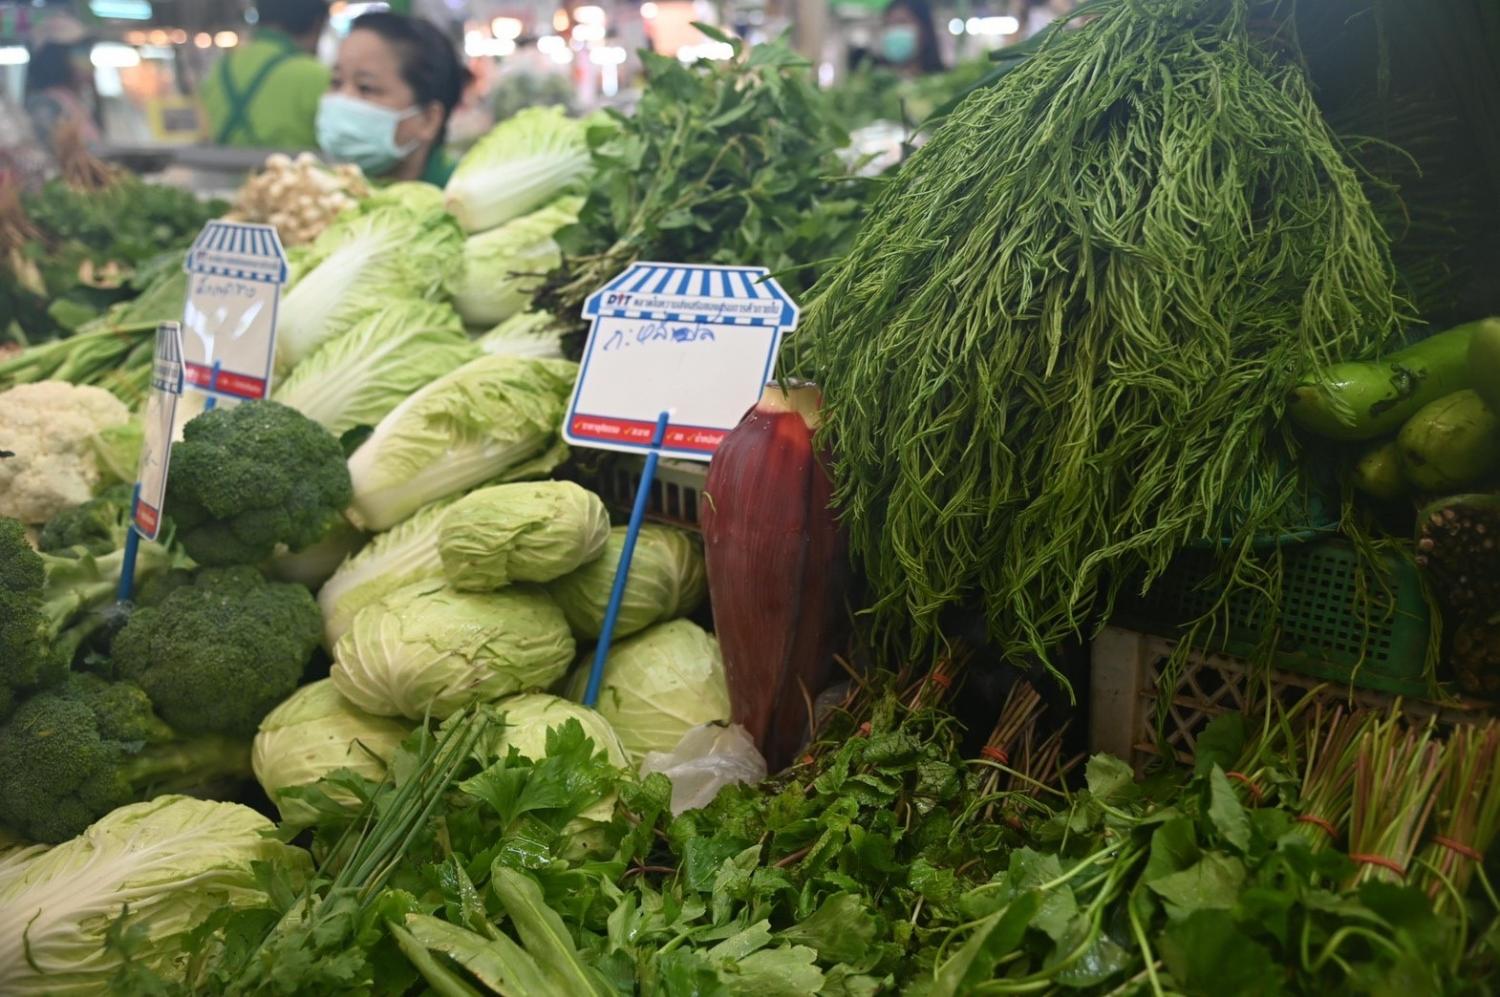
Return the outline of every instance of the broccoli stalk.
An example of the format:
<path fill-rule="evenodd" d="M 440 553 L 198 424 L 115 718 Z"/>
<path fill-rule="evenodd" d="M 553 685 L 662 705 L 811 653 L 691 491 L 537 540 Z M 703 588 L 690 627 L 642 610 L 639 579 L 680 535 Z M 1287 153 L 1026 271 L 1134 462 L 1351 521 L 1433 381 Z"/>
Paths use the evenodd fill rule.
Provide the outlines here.
<path fill-rule="evenodd" d="M 64 553 L 40 553 L 30 548 L 24 526 L 14 519 L 0 518 L 0 719 L 9 714 L 23 694 L 56 683 L 65 675 L 80 645 L 105 619 L 93 611 L 111 603 L 116 592 L 123 564 L 122 550 L 96 556 L 85 547 L 70 548 Z M 141 543 L 136 566 L 137 578 L 150 576 L 174 565 L 174 554 L 156 543 Z"/>
<path fill-rule="evenodd" d="M 183 441 L 174 446 L 165 505 L 175 519 L 178 540 L 197 562 L 206 566 L 260 564 L 283 547 L 296 552 L 321 541 L 353 498 L 350 477 L 340 442 L 321 426 L 288 406 L 265 400 L 204 412 L 185 425 Z"/>
<path fill-rule="evenodd" d="M 0 821 L 30 840 L 51 843 L 67 840 L 116 807 L 163 793 L 192 793 L 248 777 L 251 768 L 249 742 L 216 736 L 181 738 L 155 715 L 146 693 L 130 683 L 108 681 L 91 674 L 69 674 L 63 683 L 30 696 L 0 728 L 0 757 L 15 761 L 0 767 Z"/>

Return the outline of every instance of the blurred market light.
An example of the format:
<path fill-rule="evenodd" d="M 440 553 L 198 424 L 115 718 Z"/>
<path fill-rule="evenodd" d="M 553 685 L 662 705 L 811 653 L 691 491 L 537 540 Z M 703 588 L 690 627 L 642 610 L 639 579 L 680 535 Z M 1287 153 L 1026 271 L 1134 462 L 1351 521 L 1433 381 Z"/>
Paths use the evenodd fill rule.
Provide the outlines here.
<path fill-rule="evenodd" d="M 510 17 L 495 17 L 491 23 L 491 31 L 496 38 L 514 40 L 519 38 L 523 32 L 524 28 L 523 22 L 518 18 Z"/>
<path fill-rule="evenodd" d="M 90 52 L 90 63 L 97 68 L 131 68 L 139 65 L 141 60 L 139 52 L 134 48 L 124 44 L 112 42 L 101 42 L 94 45 Z"/>

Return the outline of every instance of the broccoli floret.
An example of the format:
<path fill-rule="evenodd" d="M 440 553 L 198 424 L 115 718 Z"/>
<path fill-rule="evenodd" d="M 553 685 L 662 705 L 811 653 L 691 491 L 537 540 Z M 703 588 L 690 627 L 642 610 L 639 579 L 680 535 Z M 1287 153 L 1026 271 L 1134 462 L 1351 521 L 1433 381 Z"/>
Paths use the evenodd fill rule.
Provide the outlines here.
<path fill-rule="evenodd" d="M 239 567 L 202 570 L 191 585 L 172 590 L 158 605 L 138 608 L 111 643 L 111 660 L 117 676 L 140 684 L 166 722 L 183 733 L 214 733 L 246 737 L 254 734 L 261 718 L 295 689 L 322 634 L 321 615 L 309 591 L 300 585 L 268 582 L 255 568 Z"/>
<path fill-rule="evenodd" d="M 42 528 L 39 543 L 40 550 L 66 556 L 72 551 L 84 550 L 96 555 L 107 554 L 123 546 L 130 523 L 133 501 L 133 485 L 116 485 L 81 505 L 60 512 Z"/>
<path fill-rule="evenodd" d="M 96 611 L 111 603 L 117 589 L 124 557 L 120 550 L 99 557 L 82 548 L 71 548 L 61 554 L 39 553 L 30 547 L 24 526 L 14 519 L 0 518 L 0 719 L 4 718 L 25 693 L 51 685 L 63 677 L 82 643 L 104 620 Z M 137 578 L 146 578 L 165 569 L 174 562 L 174 555 L 161 545 L 141 543 L 137 561 Z"/>
<path fill-rule="evenodd" d="M 338 440 L 317 423 L 287 406 L 267 400 L 208 411 L 187 423 L 182 442 L 174 446 L 166 502 L 177 526 L 177 537 L 189 555 L 204 566 L 256 564 L 268 559 L 281 544 L 294 551 L 318 542 L 353 497 L 349 474 Z"/>
<path fill-rule="evenodd" d="M 0 728 L 0 757 L 10 761 L 0 768 L 0 821 L 29 839 L 50 844 L 69 839 L 118 806 L 165 792 L 182 792 L 227 778 L 244 778 L 249 772 L 249 743 L 216 737 L 181 739 L 154 714 L 145 691 L 127 682 L 110 682 L 90 674 L 72 674 L 59 686 L 31 695 Z"/>

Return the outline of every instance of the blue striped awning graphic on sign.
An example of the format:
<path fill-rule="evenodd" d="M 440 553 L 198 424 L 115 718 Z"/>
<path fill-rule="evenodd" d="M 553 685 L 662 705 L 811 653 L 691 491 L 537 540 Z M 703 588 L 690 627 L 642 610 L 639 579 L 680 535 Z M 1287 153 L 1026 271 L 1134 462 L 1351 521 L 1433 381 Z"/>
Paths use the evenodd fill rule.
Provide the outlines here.
<path fill-rule="evenodd" d="M 184 266 L 189 272 L 209 274 L 265 283 L 282 284 L 287 280 L 286 258 L 274 228 L 268 225 L 211 221 L 202 231 L 188 252 Z"/>
<path fill-rule="evenodd" d="M 637 262 L 587 299 L 582 315 L 589 320 L 604 317 L 705 322 L 736 325 L 769 326 L 788 329 L 796 325 L 798 306 L 763 267 L 735 267 Z"/>

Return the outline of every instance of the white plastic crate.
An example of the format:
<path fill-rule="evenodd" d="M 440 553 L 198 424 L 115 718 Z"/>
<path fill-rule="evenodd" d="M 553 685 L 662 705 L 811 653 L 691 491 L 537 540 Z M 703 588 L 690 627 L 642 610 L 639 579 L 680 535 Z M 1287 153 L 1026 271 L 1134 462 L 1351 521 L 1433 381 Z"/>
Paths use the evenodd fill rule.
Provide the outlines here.
<path fill-rule="evenodd" d="M 1138 771 L 1161 754 L 1156 728 L 1159 684 L 1176 645 L 1174 640 L 1116 627 L 1107 627 L 1094 639 L 1091 651 L 1090 748 L 1130 760 Z M 1192 653 L 1170 699 L 1163 731 L 1166 746 L 1179 761 L 1191 761 L 1198 735 L 1214 716 L 1262 703 L 1267 692 L 1288 707 L 1311 693 L 1331 705 L 1339 702 L 1350 707 L 1387 708 L 1399 698 L 1385 693 L 1326 684 L 1306 675 L 1249 666 L 1246 661 L 1225 655 Z M 1489 717 L 1485 704 L 1456 700 L 1441 703 L 1405 697 L 1402 701 L 1405 712 L 1415 717 L 1437 716 L 1440 723 L 1475 722 Z"/>
<path fill-rule="evenodd" d="M 646 519 L 692 530 L 700 529 L 700 512 L 708 464 L 701 462 L 663 459 L 659 461 L 652 485 L 646 513 Z M 644 458 L 623 455 L 610 463 L 604 472 L 602 496 L 610 505 L 623 509 L 633 507 L 644 464 Z"/>

